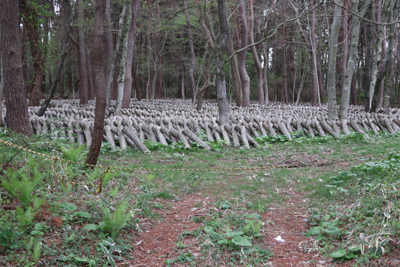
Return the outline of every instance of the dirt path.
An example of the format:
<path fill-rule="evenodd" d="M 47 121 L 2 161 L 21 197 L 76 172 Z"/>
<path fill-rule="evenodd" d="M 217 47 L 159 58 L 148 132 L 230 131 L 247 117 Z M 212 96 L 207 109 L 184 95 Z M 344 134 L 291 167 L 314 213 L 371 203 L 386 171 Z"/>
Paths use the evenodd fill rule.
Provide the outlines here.
<path fill-rule="evenodd" d="M 156 211 L 164 218 L 160 221 L 152 221 L 145 219 L 141 221 L 140 226 L 144 231 L 138 234 L 137 239 L 133 242 L 136 248 L 131 255 L 135 259 L 130 262 L 131 266 L 166 266 L 165 260 L 178 257 L 177 243 L 180 239 L 180 235 L 185 231 L 192 231 L 203 226 L 203 224 L 194 222 L 191 217 L 195 215 L 197 216 L 206 214 L 211 209 L 215 209 L 215 207 L 209 204 L 215 200 L 205 197 L 199 194 L 187 195 L 184 199 L 177 201 L 168 201 L 157 199 L 157 202 L 161 202 L 165 205 L 173 205 L 169 210 L 160 210 Z M 268 212 L 261 214 L 264 222 L 262 244 L 265 247 L 269 247 L 274 254 L 265 266 L 331 266 L 330 259 L 326 259 L 313 252 L 309 252 L 314 242 L 313 238 L 302 235 L 302 233 L 307 232 L 309 228 L 306 218 L 308 217 L 307 210 L 304 204 L 304 199 L 300 195 L 294 193 L 289 189 L 285 191 L 289 195 L 289 200 L 278 206 L 271 206 Z M 182 242 L 187 246 L 184 251 L 191 251 L 195 256 L 199 256 L 199 249 L 195 239 L 186 239 Z M 187 266 L 190 264 L 177 264 L 172 266 Z M 279 235 L 283 241 L 276 240 Z"/>

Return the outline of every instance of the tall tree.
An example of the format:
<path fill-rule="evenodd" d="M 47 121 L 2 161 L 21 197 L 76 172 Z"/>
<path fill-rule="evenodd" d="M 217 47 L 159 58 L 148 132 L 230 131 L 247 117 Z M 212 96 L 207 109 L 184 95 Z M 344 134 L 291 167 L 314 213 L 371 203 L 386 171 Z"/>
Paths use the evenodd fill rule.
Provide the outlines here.
<path fill-rule="evenodd" d="M 6 118 L 7 127 L 16 132 L 30 137 L 33 133 L 28 117 L 28 113 L 26 89 L 23 77 L 22 64 L 22 59 L 20 50 L 21 46 L 18 6 L 18 1 L 12 0 L 2 0 L 0 3 L 0 34 L 1 32 L 0 43 L 4 67 L 2 79 L 4 78 L 4 91 L 6 111 L 7 111 Z"/>
<path fill-rule="evenodd" d="M 81 105 L 88 104 L 89 94 L 89 82 L 87 68 L 87 64 L 85 46 L 86 46 L 85 41 L 85 37 L 83 27 L 84 29 L 84 15 L 83 0 L 77 0 L 78 26 L 78 44 L 79 60 L 78 58 L 79 64 L 79 74 L 80 82 L 79 97 Z"/>
<path fill-rule="evenodd" d="M 133 65 L 134 51 L 135 42 L 136 24 L 138 13 L 139 8 L 141 0 L 133 0 L 131 4 L 131 8 L 132 16 L 131 22 L 128 35 L 127 54 L 126 65 L 125 67 L 126 71 L 124 85 L 124 93 L 122 103 L 122 108 L 128 108 L 132 94 L 132 73 L 135 69 L 135 66 Z M 134 79 L 135 84 L 138 84 L 137 80 L 137 76 L 135 75 Z M 138 94 L 138 100 L 140 100 L 140 94 Z"/>
<path fill-rule="evenodd" d="M 106 101 L 106 82 L 104 70 L 104 30 L 103 25 L 105 13 L 105 0 L 96 0 L 95 5 L 94 32 L 93 37 L 92 61 L 95 79 L 96 95 L 95 117 L 93 131 L 93 138 L 87 158 L 86 163 L 95 165 L 100 151 L 103 138 Z"/>
<path fill-rule="evenodd" d="M 351 8 L 354 13 L 356 13 L 352 15 L 352 20 L 353 24 L 352 26 L 351 41 L 348 61 L 346 71 L 344 76 L 344 80 L 343 85 L 341 96 L 341 102 L 339 111 L 339 115 L 341 119 L 347 120 L 348 116 L 348 112 L 350 96 L 351 87 L 354 76 L 353 74 L 356 66 L 358 65 L 358 61 L 357 57 L 358 53 L 358 47 L 360 28 L 360 18 L 358 17 L 363 17 L 366 11 L 365 7 L 369 5 L 372 0 L 367 0 L 365 6 L 357 13 L 358 8 L 359 0 L 353 0 Z"/>
<path fill-rule="evenodd" d="M 2 50 L 0 45 L 0 127 L 6 125 L 3 125 L 3 102 L 2 104 L 4 88 L 4 82 L 3 61 Z M 1 37 L 1 24 L 0 26 L 0 39 Z M 0 41 L 1 43 L 1 38 Z"/>
<path fill-rule="evenodd" d="M 50 89 L 42 105 L 37 113 L 38 116 L 42 116 L 45 112 L 55 92 L 55 90 L 57 86 L 64 63 L 64 61 L 68 51 L 70 37 L 71 21 L 70 14 L 71 16 L 71 6 L 69 0 L 64 0 L 64 37 L 63 41 L 62 50 L 59 61 L 54 73 L 52 82 L 51 83 Z"/>
<path fill-rule="evenodd" d="M 45 49 L 44 45 L 42 41 L 41 29 L 42 23 L 40 16 L 42 16 L 41 13 L 45 14 L 44 9 L 45 9 L 44 5 L 34 5 L 27 0 L 20 0 L 19 3 L 19 9 L 22 15 L 24 24 L 27 30 L 27 34 L 31 50 L 34 70 L 35 76 L 32 88 L 31 97 L 29 103 L 30 106 L 39 106 L 40 100 L 42 98 L 42 94 L 41 90 L 43 81 L 45 66 Z"/>
<path fill-rule="evenodd" d="M 242 88 L 243 95 L 243 99 L 242 103 L 243 107 L 250 107 L 250 80 L 249 76 L 247 72 L 246 62 L 247 54 L 247 49 L 243 49 L 245 50 L 240 51 L 238 55 L 239 62 L 238 67 L 239 65 L 239 71 Z M 241 0 L 238 0 L 237 4 L 238 6 L 239 17 L 240 37 L 240 49 L 247 47 L 249 35 L 248 34 L 249 31 L 247 21 L 245 5 L 245 1 Z"/>
<path fill-rule="evenodd" d="M 195 93 L 195 80 L 194 75 L 195 61 L 196 59 L 194 49 L 193 36 L 192 31 L 192 27 L 190 22 L 188 13 L 187 0 L 184 0 L 185 16 L 189 38 L 190 54 L 190 65 L 189 72 L 190 86 L 192 94 L 192 103 L 194 103 L 196 94 Z"/>
<path fill-rule="evenodd" d="M 328 66 L 327 80 L 328 102 L 328 119 L 333 120 L 337 119 L 338 115 L 337 116 L 336 93 L 336 58 L 337 52 L 338 36 L 341 24 L 341 18 L 342 10 L 341 6 L 343 5 L 343 0 L 336 0 L 337 5 L 335 5 L 334 12 L 333 23 L 332 21 L 329 43 Z"/>
<path fill-rule="evenodd" d="M 225 53 L 229 36 L 229 30 L 226 15 L 226 8 L 224 0 L 218 0 L 218 13 L 220 33 L 219 40 L 219 44 L 216 49 L 217 63 L 216 73 L 217 77 L 216 85 L 217 89 L 217 99 L 219 115 L 219 122 L 221 126 L 229 122 L 229 118 L 226 93 L 225 67 Z"/>

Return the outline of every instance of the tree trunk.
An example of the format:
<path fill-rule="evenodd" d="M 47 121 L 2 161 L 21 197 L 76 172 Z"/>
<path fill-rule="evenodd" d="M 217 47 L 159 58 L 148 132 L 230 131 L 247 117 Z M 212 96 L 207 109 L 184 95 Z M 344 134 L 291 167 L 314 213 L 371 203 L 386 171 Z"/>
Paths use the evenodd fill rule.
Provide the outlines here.
<path fill-rule="evenodd" d="M 255 64 L 255 66 L 257 73 L 257 89 L 258 95 L 259 105 L 264 105 L 264 100 L 263 81 L 264 83 L 263 74 L 263 69 L 260 62 L 257 52 L 256 46 L 254 45 L 251 48 L 252 53 Z M 249 0 L 250 6 L 250 23 L 249 36 L 250 44 L 255 44 L 254 37 L 254 13 L 253 0 Z"/>
<path fill-rule="evenodd" d="M 283 51 L 283 59 L 282 57 L 283 65 L 283 83 L 284 99 L 286 104 L 289 104 L 288 96 L 287 79 L 287 67 L 286 48 L 285 29 L 285 24 L 283 24 L 282 27 L 282 39 L 283 45 L 282 43 Z M 283 3 L 283 11 L 285 17 L 285 8 Z"/>
<path fill-rule="evenodd" d="M 376 102 L 379 101 L 379 99 L 377 100 L 375 99 L 377 98 L 376 91 L 381 87 L 380 85 L 383 79 L 388 73 L 388 66 L 391 65 L 391 61 L 393 60 L 394 40 L 395 28 L 395 24 L 391 24 L 393 25 L 390 25 L 390 30 L 388 44 L 388 51 L 386 54 L 385 61 L 384 61 L 382 70 L 378 75 L 375 87 L 375 92 L 374 99 L 372 107 L 372 110 L 374 113 L 377 107 L 378 106 Z M 389 16 L 389 20 L 390 22 L 397 18 L 399 13 L 400 5 L 400 1 L 396 0 L 391 0 L 391 2 L 389 8 L 390 15 Z M 384 32 L 384 30 L 382 30 L 382 34 L 383 38 L 382 43 L 385 39 L 384 50 L 383 54 L 385 54 L 386 46 L 386 40 Z M 382 87 L 381 97 L 383 98 L 383 88 Z M 382 103 L 383 99 L 380 99 Z"/>
<path fill-rule="evenodd" d="M 106 0 L 105 6 L 105 10 L 104 33 L 105 55 L 104 57 L 105 61 L 104 62 L 105 77 L 107 82 L 109 79 L 110 72 L 111 68 L 111 64 L 113 61 L 113 55 L 114 51 L 113 46 L 113 39 L 112 28 L 111 15 L 110 0 Z"/>
<path fill-rule="evenodd" d="M 29 137 L 33 134 L 31 126 L 29 122 L 26 90 L 23 77 L 22 64 L 22 59 L 20 49 L 21 47 L 19 18 L 18 9 L 18 1 L 12 0 L 2 0 L 0 3 L 0 30 L 1 34 L 0 39 L 0 45 L 2 49 L 3 59 L 3 72 L 2 81 L 4 78 L 4 91 L 6 111 L 6 119 L 7 127 L 11 130 Z"/>
<path fill-rule="evenodd" d="M 134 59 L 132 62 L 132 73 L 135 87 L 136 97 L 138 101 L 141 101 L 141 97 L 139 84 L 138 77 L 136 69 L 136 65 Z"/>
<path fill-rule="evenodd" d="M 217 90 L 217 98 L 219 117 L 219 124 L 223 125 L 229 122 L 228 105 L 227 107 L 226 87 L 225 74 L 224 70 L 225 64 L 224 54 L 227 48 L 227 44 L 229 36 L 229 30 L 226 15 L 226 9 L 224 0 L 217 0 L 218 4 L 218 14 L 220 30 L 219 45 L 216 49 L 217 49 L 217 66 L 216 70 L 217 80 L 216 84 Z"/>
<path fill-rule="evenodd" d="M 64 0 L 64 37 L 61 54 L 57 67 L 53 76 L 53 80 L 48 94 L 43 104 L 40 108 L 37 114 L 37 116 L 43 116 L 54 94 L 64 63 L 64 61 L 68 51 L 69 42 L 70 38 L 69 37 L 71 26 L 70 16 L 71 12 L 71 6 L 69 0 Z"/>
<path fill-rule="evenodd" d="M 242 106 L 242 100 L 240 75 L 239 72 L 237 56 L 230 57 L 234 52 L 233 42 L 231 38 L 229 38 L 228 41 L 228 46 L 227 46 L 230 64 L 230 68 L 232 79 L 234 93 L 236 105 L 239 107 Z M 210 90 L 206 90 L 206 92 L 208 91 Z"/>
<path fill-rule="evenodd" d="M 79 75 L 80 81 L 79 92 L 80 104 L 83 105 L 88 104 L 89 94 L 88 78 L 87 67 L 86 57 L 85 44 L 85 38 L 83 29 L 84 25 L 84 19 L 83 0 L 77 0 L 78 20 L 78 41 L 79 63 Z"/>
<path fill-rule="evenodd" d="M 363 74 L 364 72 L 363 83 L 363 87 L 364 91 L 365 99 L 364 107 L 366 112 L 370 112 L 370 107 L 369 105 L 370 101 L 369 92 L 369 88 L 371 80 L 371 71 L 373 59 L 373 47 L 372 49 L 374 37 L 372 23 L 368 22 L 365 22 L 365 29 L 367 48 L 365 59 L 365 64 Z M 366 18 L 370 20 L 373 19 L 373 6 L 371 3 L 366 14 Z"/>
<path fill-rule="evenodd" d="M 43 81 L 44 69 L 44 65 L 43 48 L 40 44 L 40 29 L 38 29 L 39 25 L 36 20 L 38 18 L 38 14 L 28 6 L 30 3 L 20 1 L 20 11 L 24 18 L 23 22 L 27 30 L 31 51 L 33 62 L 34 71 L 35 75 L 31 93 L 31 97 L 29 102 L 29 106 L 39 106 L 40 100 L 42 97 L 41 89 Z M 19 27 L 18 29 L 18 35 L 19 33 Z"/>
<path fill-rule="evenodd" d="M 382 81 L 378 79 L 378 69 L 382 56 L 383 34 L 383 26 L 378 25 L 377 28 L 378 38 L 374 50 L 374 56 L 372 65 L 371 76 L 371 80 L 369 86 L 369 90 L 368 94 L 369 98 L 369 111 L 374 112 L 376 108 L 376 102 L 373 106 L 374 99 L 374 95 L 378 92 L 380 85 L 380 81 Z M 385 9 L 382 15 L 381 3 L 382 5 L 382 1 L 380 0 L 376 2 L 377 6 L 377 22 L 385 21 L 386 17 L 386 11 Z M 375 99 L 376 100 L 377 95 L 376 94 Z"/>
<path fill-rule="evenodd" d="M 110 114 L 109 109 L 111 101 L 113 84 L 115 76 L 117 63 L 120 62 L 122 54 L 121 43 L 123 42 L 124 36 L 126 33 L 125 29 L 126 21 L 127 17 L 126 14 L 128 7 L 128 0 L 124 0 L 124 5 L 119 18 L 118 30 L 117 41 L 113 55 L 112 61 L 109 74 L 108 76 L 108 80 L 106 90 L 106 111 L 105 111 L 107 116 Z"/>
<path fill-rule="evenodd" d="M 129 37 L 130 29 L 132 14 L 132 3 L 128 4 L 126 14 L 127 19 L 124 27 L 124 32 L 129 29 L 129 32 L 124 33 L 124 37 L 121 48 L 122 52 L 118 80 L 118 93 L 116 106 L 115 115 L 121 115 L 121 111 L 124 94 L 124 87 L 127 76 L 130 76 L 130 83 L 132 86 L 131 69 L 131 62 L 129 65 L 127 58 L 128 54 Z M 129 60 L 131 61 L 133 59 L 133 46 L 130 48 L 132 51 L 129 51 L 132 56 Z"/>
<path fill-rule="evenodd" d="M 106 82 L 104 70 L 104 31 L 103 27 L 105 12 L 106 0 L 97 0 L 95 6 L 94 30 L 92 54 L 92 61 L 95 78 L 96 96 L 95 118 L 94 123 L 92 143 L 87 157 L 86 163 L 95 165 L 100 151 L 103 138 L 106 101 Z"/>
<path fill-rule="evenodd" d="M 331 28 L 329 43 L 328 66 L 327 80 L 328 102 L 328 120 L 334 120 L 338 117 L 337 113 L 336 100 L 336 58 L 337 52 L 338 36 L 340 28 L 342 8 L 336 5 L 335 4 L 334 12 L 334 16 Z M 339 5 L 343 6 L 343 0 L 338 0 L 335 2 Z"/>
<path fill-rule="evenodd" d="M 353 23 L 351 37 L 351 41 L 348 61 L 346 71 L 344 78 L 342 91 L 341 96 L 341 102 L 339 111 L 339 115 L 342 120 L 344 119 L 347 120 L 348 118 L 348 112 L 350 96 L 351 87 L 354 76 L 354 72 L 355 68 L 358 64 L 358 58 L 357 60 L 358 51 L 358 47 L 360 28 L 360 20 L 358 16 L 363 17 L 367 8 L 363 8 L 357 15 L 353 15 L 352 18 Z M 358 4 L 359 0 L 353 0 L 351 8 L 353 12 L 357 12 L 358 8 Z M 367 4 L 368 6 L 371 0 L 367 0 L 366 6 Z"/>
<path fill-rule="evenodd" d="M 250 107 L 250 79 L 247 72 L 246 63 L 247 53 L 247 49 L 246 49 L 238 53 L 239 65 L 238 63 L 240 77 L 241 81 L 243 96 L 242 103 L 243 107 Z M 248 43 L 248 28 L 245 8 L 243 0 L 238 0 L 239 21 L 241 38 L 240 49 L 246 47 Z M 222 58 L 218 59 L 222 61 Z M 218 85 L 218 80 L 217 83 Z"/>
<path fill-rule="evenodd" d="M 91 63 L 90 54 L 87 46 L 85 41 L 85 45 L 86 63 L 87 68 L 88 86 L 89 91 L 88 98 L 90 100 L 94 100 L 95 98 L 95 94 L 93 80 L 92 64 Z"/>
<path fill-rule="evenodd" d="M 4 73 L 3 69 L 4 67 L 3 62 L 2 49 L 0 45 L 0 126 L 6 126 L 4 125 L 3 124 L 3 101 L 4 83 Z M 1 24 L 0 26 L 0 43 L 1 45 Z M 0 20 L 1 18 L 1 12 L 0 14 Z"/>
<path fill-rule="evenodd" d="M 196 61 L 195 55 L 194 48 L 192 31 L 191 26 L 191 24 L 189 20 L 187 4 L 187 0 L 184 0 L 185 14 L 185 16 L 189 38 L 190 54 L 190 65 L 189 72 L 190 84 L 192 95 L 192 103 L 194 103 L 195 99 L 195 82 L 194 75 L 195 59 Z"/>
<path fill-rule="evenodd" d="M 135 67 L 133 63 L 133 58 L 135 42 L 136 23 L 139 7 L 141 0 L 133 0 L 131 4 L 131 9 L 132 17 L 128 35 L 127 54 L 126 64 L 125 68 L 126 72 L 125 75 L 124 88 L 124 92 L 122 102 L 122 108 L 129 108 L 130 100 L 132 96 L 132 73 L 136 73 Z M 136 75 L 134 75 L 135 89 L 136 87 L 138 91 L 138 84 Z M 137 97 L 140 102 L 140 94 L 137 90 Z"/>

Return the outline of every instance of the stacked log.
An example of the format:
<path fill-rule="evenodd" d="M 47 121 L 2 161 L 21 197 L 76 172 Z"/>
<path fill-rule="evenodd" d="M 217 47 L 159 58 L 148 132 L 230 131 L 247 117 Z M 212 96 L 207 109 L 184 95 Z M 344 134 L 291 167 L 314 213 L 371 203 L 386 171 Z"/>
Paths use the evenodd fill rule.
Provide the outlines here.
<path fill-rule="evenodd" d="M 254 104 L 247 108 L 239 107 L 232 103 L 228 107 L 230 120 L 228 124 L 220 125 L 218 118 L 218 109 L 215 101 L 204 101 L 203 108 L 200 112 L 195 109 L 190 100 L 167 99 L 150 101 L 138 101 L 132 98 L 129 109 L 123 109 L 120 116 L 115 116 L 113 107 L 105 121 L 104 140 L 109 143 L 112 149 L 125 149 L 129 146 L 134 147 L 144 152 L 150 152 L 144 144 L 144 140 L 149 140 L 167 146 L 169 142 L 175 143 L 181 141 L 186 148 L 191 149 L 193 141 L 206 150 L 210 150 L 209 142 L 221 141 L 228 146 L 232 145 L 236 147 L 242 146 L 247 149 L 258 146 L 257 137 L 266 135 L 275 136 L 279 134 L 284 135 L 291 141 L 293 132 L 301 132 L 311 137 L 331 135 L 335 138 L 339 138 L 341 134 L 347 135 L 353 132 L 361 133 L 366 139 L 372 138 L 366 133 L 370 131 L 376 134 L 380 131 L 391 133 L 396 133 L 400 131 L 400 109 L 390 108 L 386 115 L 381 109 L 374 113 L 365 113 L 362 106 L 350 106 L 349 111 L 349 116 L 347 120 L 329 121 L 327 115 L 327 106 L 313 107 L 309 104 L 293 105 L 287 105 L 277 102 L 271 102 L 265 106 Z M 50 138 L 65 138 L 74 143 L 90 145 L 92 138 L 95 106 L 95 102 L 90 100 L 88 105 L 79 105 L 79 100 L 52 100 L 43 118 L 35 115 L 40 107 L 29 107 L 30 120 L 35 134 L 50 134 Z M 113 101 L 110 106 L 116 105 Z"/>

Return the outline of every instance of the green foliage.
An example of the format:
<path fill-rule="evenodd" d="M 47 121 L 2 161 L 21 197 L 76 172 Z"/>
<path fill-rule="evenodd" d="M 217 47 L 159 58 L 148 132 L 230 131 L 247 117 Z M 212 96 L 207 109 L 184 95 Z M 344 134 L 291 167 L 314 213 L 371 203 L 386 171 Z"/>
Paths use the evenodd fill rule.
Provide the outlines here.
<path fill-rule="evenodd" d="M 119 256 L 113 255 L 114 251 L 118 253 L 121 255 L 122 252 L 120 247 L 116 245 L 113 239 L 109 237 L 107 238 L 109 239 L 101 241 L 99 244 L 105 256 L 112 267 L 115 267 L 116 265 L 114 259 L 124 260 L 123 259 L 121 256 Z"/>
<path fill-rule="evenodd" d="M 31 204 L 32 198 L 33 193 L 38 184 L 43 180 L 42 174 L 35 169 L 37 168 L 33 168 L 31 173 L 27 169 L 27 167 L 24 167 L 19 170 L 14 170 L 10 168 L 5 172 L 5 177 L 2 177 L 1 181 L 2 183 L 2 187 L 5 188 L 12 197 L 17 197 L 25 209 Z"/>
<path fill-rule="evenodd" d="M 62 145 L 60 145 L 60 146 L 62 153 L 62 158 L 66 160 L 68 160 L 76 162 L 83 162 L 88 152 L 89 151 L 83 151 L 85 147 L 85 145 L 78 146 L 76 149 L 74 145 L 71 145 L 69 148 Z"/>
<path fill-rule="evenodd" d="M 176 262 L 177 263 L 188 263 L 193 261 L 196 258 L 190 251 L 186 253 L 184 252 L 180 252 L 180 254 L 177 258 L 173 259 L 169 259 L 165 261 L 167 267 L 174 266 Z"/>
<path fill-rule="evenodd" d="M 130 216 L 134 217 L 134 215 L 133 211 L 128 211 L 129 201 L 127 198 L 126 200 L 116 205 L 115 210 L 112 212 L 110 208 L 105 206 L 102 207 L 102 216 L 104 224 L 104 230 L 109 233 L 112 237 L 117 237 L 121 229 L 125 226 L 128 221 Z"/>
<path fill-rule="evenodd" d="M 8 223 L 7 224 L 2 226 L 2 228 L 0 228 L 0 246 L 2 246 L 6 248 L 10 248 L 13 244 L 15 239 L 19 237 L 19 233 L 13 230 L 12 224 Z"/>
<path fill-rule="evenodd" d="M 21 208 L 20 207 L 16 207 L 16 217 L 18 221 L 19 227 L 23 230 L 24 230 L 29 226 L 30 226 L 37 212 L 34 212 L 32 208 L 30 207 L 28 207 L 25 211 Z"/>

